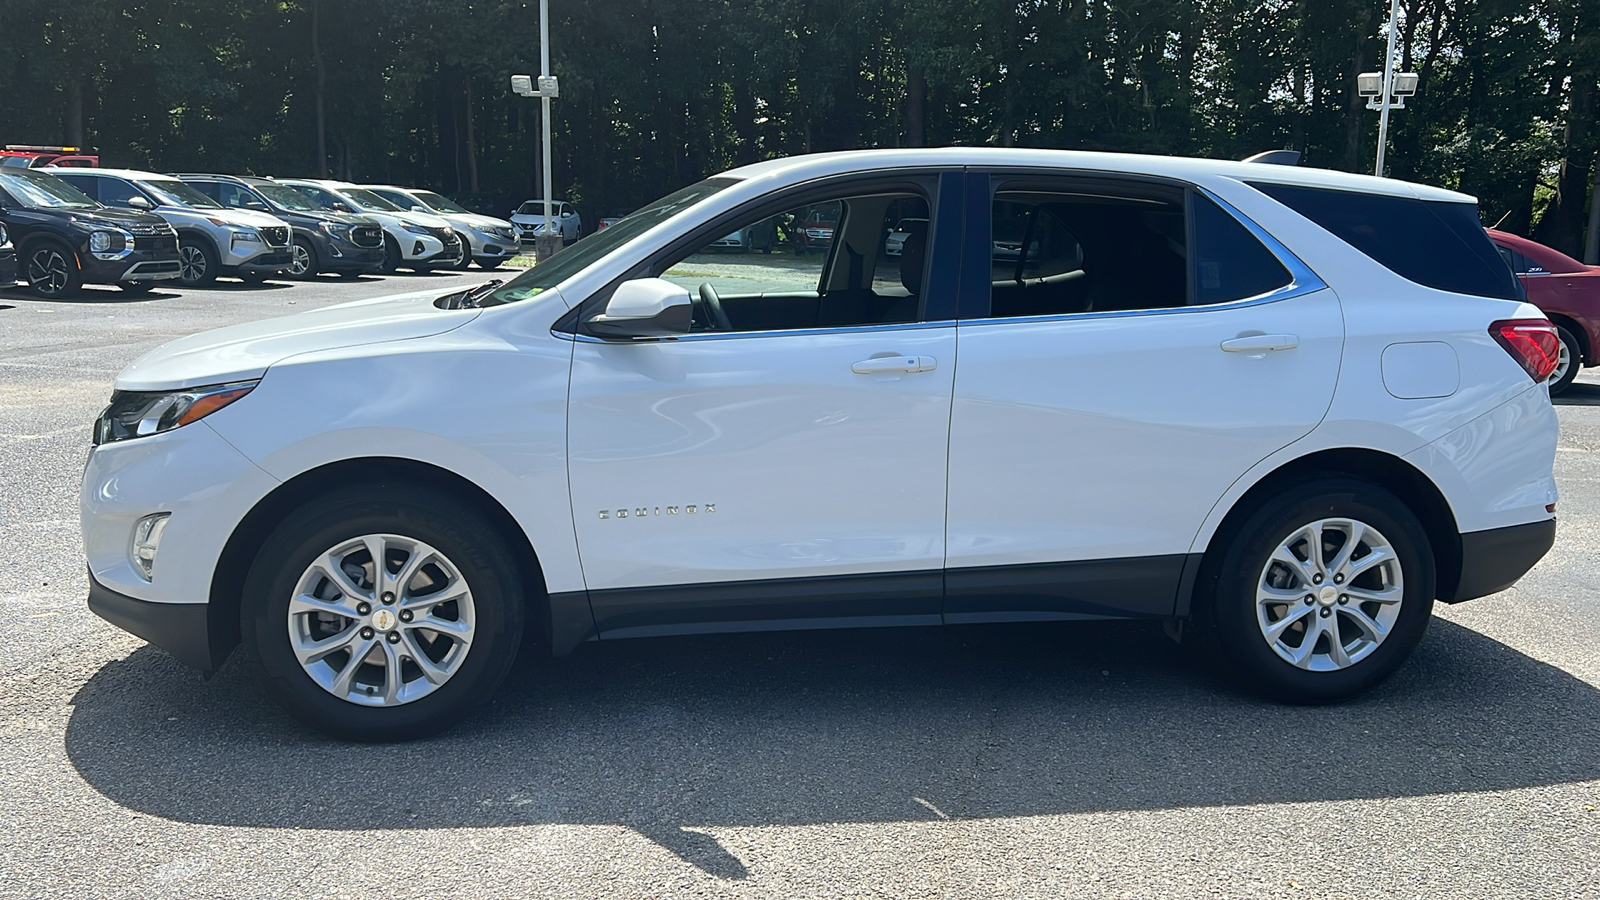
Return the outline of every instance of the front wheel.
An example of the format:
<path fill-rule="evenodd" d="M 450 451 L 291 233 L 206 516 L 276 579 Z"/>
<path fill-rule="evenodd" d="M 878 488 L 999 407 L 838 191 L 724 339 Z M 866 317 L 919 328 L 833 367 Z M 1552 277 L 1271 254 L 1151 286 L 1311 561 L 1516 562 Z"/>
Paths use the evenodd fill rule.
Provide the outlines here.
<path fill-rule="evenodd" d="M 1562 325 L 1556 324 L 1556 329 L 1559 345 L 1558 363 L 1548 380 L 1550 396 L 1556 396 L 1563 392 L 1572 384 L 1582 365 L 1582 348 L 1575 336 Z"/>
<path fill-rule="evenodd" d="M 1425 532 L 1416 516 L 1389 492 L 1373 484 L 1349 478 L 1327 478 L 1309 482 L 1275 496 L 1252 514 L 1230 541 L 1208 587 L 1197 599 L 1222 662 L 1245 687 L 1286 703 L 1327 703 L 1348 699 L 1376 685 L 1401 667 L 1420 641 L 1430 620 L 1435 591 L 1434 557 Z"/>
<path fill-rule="evenodd" d="M 187 240 L 180 238 L 179 254 L 180 272 L 178 280 L 183 285 L 192 287 L 212 283 L 218 275 L 219 263 L 216 254 L 204 240 Z"/>
<path fill-rule="evenodd" d="M 516 562 L 504 539 L 472 509 L 445 495 L 411 489 L 405 499 L 395 499 L 397 484 L 347 489 L 319 497 L 286 518 L 264 544 L 250 572 L 245 590 L 242 627 L 262 663 L 269 691 L 288 712 L 313 727 L 340 738 L 365 741 L 407 740 L 441 731 L 492 696 L 516 657 L 523 631 L 523 591 Z"/>
<path fill-rule="evenodd" d="M 29 247 L 25 252 L 26 262 L 23 275 L 26 283 L 33 291 L 43 297 L 57 299 L 74 296 L 82 288 L 82 274 L 75 255 L 64 247 L 52 242 L 46 242 Z"/>
<path fill-rule="evenodd" d="M 287 274 L 292 278 L 301 279 L 313 279 L 321 269 L 315 249 L 309 242 L 302 239 L 295 239 L 291 249 L 291 264 Z"/>
<path fill-rule="evenodd" d="M 397 242 L 393 237 L 386 234 L 384 240 L 384 260 L 378 273 L 386 275 L 393 275 L 403 260 L 400 248 Z"/>

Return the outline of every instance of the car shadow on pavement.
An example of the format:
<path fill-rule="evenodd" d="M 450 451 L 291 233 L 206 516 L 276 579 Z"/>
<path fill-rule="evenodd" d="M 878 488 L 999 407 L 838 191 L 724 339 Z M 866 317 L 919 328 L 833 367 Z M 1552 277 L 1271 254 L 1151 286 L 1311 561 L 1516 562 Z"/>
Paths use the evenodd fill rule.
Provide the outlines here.
<path fill-rule="evenodd" d="M 1564 391 L 1559 395 L 1551 399 L 1556 406 L 1600 406 L 1600 384 L 1586 383 L 1582 381 L 1575 381 Z"/>
<path fill-rule="evenodd" d="M 208 682 L 148 646 L 102 668 L 76 693 L 65 739 L 69 759 L 89 784 L 122 807 L 172 820 L 234 826 L 329 829 L 407 829 L 556 823 L 626 825 L 714 876 L 743 878 L 745 866 L 699 828 L 914 821 L 1397 797 L 1521 788 L 1600 779 L 1600 690 L 1472 630 L 1438 619 L 1412 661 L 1384 686 L 1349 704 L 1317 707 L 1276 706 L 1235 690 L 1145 622 L 716 636 L 588 644 L 564 661 L 520 661 L 515 679 L 486 710 L 438 739 L 379 747 L 334 742 L 300 727 L 268 703 L 253 661 L 238 655 Z"/>
<path fill-rule="evenodd" d="M 45 303 L 66 305 L 83 304 L 118 304 L 139 303 L 163 299 L 170 299 L 181 295 L 171 290 L 154 289 L 138 294 L 126 292 L 113 287 L 86 286 L 76 294 L 66 297 L 43 297 L 23 287 L 0 289 L 0 298 L 23 300 L 35 303 Z"/>

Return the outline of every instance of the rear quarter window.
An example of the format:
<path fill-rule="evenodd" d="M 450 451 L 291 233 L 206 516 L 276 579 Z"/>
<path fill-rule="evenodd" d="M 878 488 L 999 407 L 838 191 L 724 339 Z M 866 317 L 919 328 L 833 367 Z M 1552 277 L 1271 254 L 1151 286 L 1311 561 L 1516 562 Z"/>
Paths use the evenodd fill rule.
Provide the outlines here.
<path fill-rule="evenodd" d="M 1301 214 L 1398 275 L 1420 285 L 1449 292 L 1501 299 L 1520 299 L 1517 283 L 1478 220 L 1476 204 L 1421 200 L 1413 198 L 1268 183 L 1251 183 L 1251 186 Z"/>

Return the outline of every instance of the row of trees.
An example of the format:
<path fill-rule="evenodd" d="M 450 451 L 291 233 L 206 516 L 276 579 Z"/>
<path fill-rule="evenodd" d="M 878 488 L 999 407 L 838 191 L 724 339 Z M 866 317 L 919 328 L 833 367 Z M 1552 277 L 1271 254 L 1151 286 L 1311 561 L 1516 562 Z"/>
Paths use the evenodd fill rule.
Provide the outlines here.
<path fill-rule="evenodd" d="M 1301 149 L 1309 165 L 1370 172 L 1378 119 L 1355 94 L 1355 73 L 1381 68 L 1387 2 L 1370 0 L 551 0 L 554 69 L 563 82 L 555 117 L 556 190 L 596 215 L 624 209 L 726 167 L 775 155 L 870 146 L 985 144 L 1237 157 L 1278 146 Z M 532 0 L 143 0 L 6 0 L 0 8 L 0 142 L 67 142 L 98 147 L 109 165 L 330 176 L 425 185 L 488 204 L 537 194 L 538 104 L 509 95 L 508 75 L 537 71 L 538 9 Z M 1405 68 L 1421 73 L 1420 94 L 1392 119 L 1391 174 L 1477 194 L 1487 220 L 1581 255 L 1600 233 L 1591 220 L 1600 90 L 1600 5 L 1588 0 L 1404 0 L 1398 37 Z"/>

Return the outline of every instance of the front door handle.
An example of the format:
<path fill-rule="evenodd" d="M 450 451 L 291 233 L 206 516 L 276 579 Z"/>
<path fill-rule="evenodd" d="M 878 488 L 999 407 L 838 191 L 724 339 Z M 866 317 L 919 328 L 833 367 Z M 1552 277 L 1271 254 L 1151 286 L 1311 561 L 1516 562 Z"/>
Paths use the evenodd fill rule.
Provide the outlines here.
<path fill-rule="evenodd" d="M 1269 352 L 1296 348 L 1299 342 L 1297 336 L 1292 334 L 1258 334 L 1244 336 L 1222 341 L 1220 345 L 1221 349 L 1228 352 L 1244 353 L 1255 356 L 1262 356 Z"/>
<path fill-rule="evenodd" d="M 884 357 L 876 357 L 856 362 L 851 367 L 853 372 L 859 374 L 892 374 L 926 372 L 935 369 L 937 364 L 934 358 L 926 356 L 888 356 Z"/>

